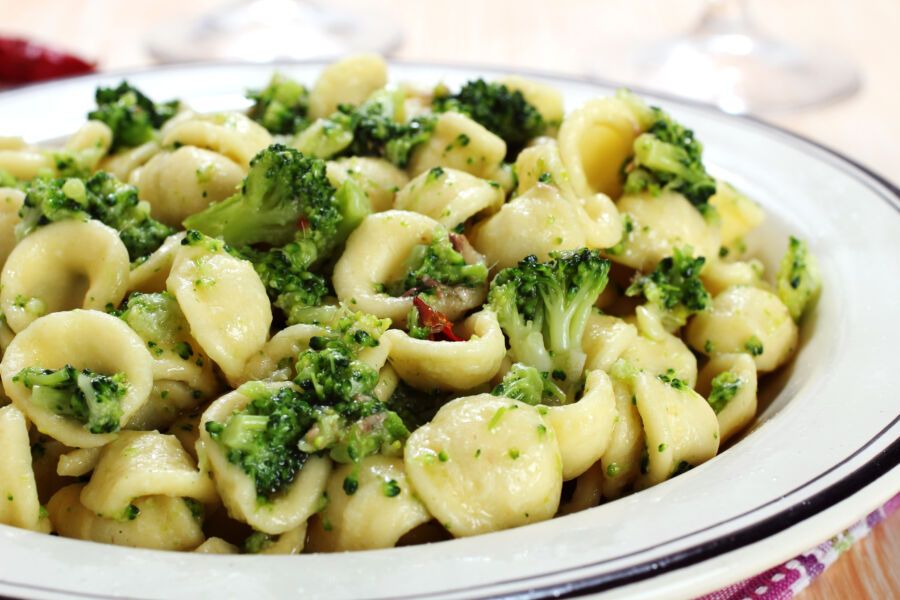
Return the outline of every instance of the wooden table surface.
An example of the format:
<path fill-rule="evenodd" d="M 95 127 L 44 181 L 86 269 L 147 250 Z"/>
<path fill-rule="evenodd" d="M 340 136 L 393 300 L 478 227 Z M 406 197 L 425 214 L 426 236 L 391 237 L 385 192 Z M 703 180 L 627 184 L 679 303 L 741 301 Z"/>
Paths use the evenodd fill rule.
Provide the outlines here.
<path fill-rule="evenodd" d="M 353 9 L 362 6 L 389 16 L 399 24 L 404 38 L 393 56 L 404 59 L 502 66 L 583 76 L 596 69 L 614 73 L 625 52 L 688 29 L 695 23 L 704 7 L 704 0 L 634 0 L 627 2 L 608 0 L 505 1 L 469 0 L 333 0 L 330 5 Z M 767 33 L 802 44 L 824 44 L 853 58 L 862 70 L 863 86 L 853 97 L 828 105 L 796 112 L 761 117 L 841 152 L 900 185 L 900 23 L 899 0 L 792 0 L 759 0 L 749 3 L 758 22 Z M 109 0 L 0 0 L 0 34 L 19 34 L 50 43 L 98 61 L 101 69 L 120 69 L 155 64 L 144 44 L 147 34 L 159 25 L 198 14 L 222 4 L 222 0 L 155 0 L 146 3 Z M 797 598 L 800 600 L 900 598 L 900 510 L 864 540 L 856 544 Z M 823 540 L 836 532 L 823 532 Z"/>

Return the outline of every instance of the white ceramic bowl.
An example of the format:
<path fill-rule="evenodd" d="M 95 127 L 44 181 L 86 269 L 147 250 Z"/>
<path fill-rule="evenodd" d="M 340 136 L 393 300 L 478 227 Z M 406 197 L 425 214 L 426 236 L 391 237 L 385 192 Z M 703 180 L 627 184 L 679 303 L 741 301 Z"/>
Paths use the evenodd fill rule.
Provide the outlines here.
<path fill-rule="evenodd" d="M 32 598 L 408 598 L 569 597 L 582 594 L 636 598 L 674 598 L 695 596 L 757 573 L 817 545 L 900 491 L 900 397 L 896 379 L 900 318 L 900 192 L 884 180 L 834 152 L 757 121 L 732 117 L 701 107 L 650 96 L 693 130 L 706 147 L 706 161 L 715 175 L 725 177 L 764 206 L 768 222 L 752 239 L 770 270 L 780 258 L 788 232 L 807 239 L 825 278 L 821 301 L 802 329 L 802 348 L 793 365 L 768 382 L 757 423 L 740 441 L 711 461 L 661 485 L 587 511 L 504 532 L 429 545 L 334 555 L 268 556 L 193 555 L 123 548 L 45 536 L 0 525 L 0 594 Z M 145 71 L 88 76 L 0 93 L 0 135 L 23 135 L 30 141 L 54 139 L 76 130 L 92 106 L 95 86 L 115 84 L 124 77 L 155 99 L 182 98 L 202 111 L 245 107 L 244 88 L 264 85 L 274 68 L 270 65 L 185 65 Z M 472 77 L 501 75 L 491 70 L 429 65 L 393 64 L 391 79 L 457 85 Z M 565 96 L 568 109 L 614 89 L 576 80 L 526 74 L 555 85 Z M 278 64 L 274 67 L 304 82 L 313 82 L 321 64 Z"/>

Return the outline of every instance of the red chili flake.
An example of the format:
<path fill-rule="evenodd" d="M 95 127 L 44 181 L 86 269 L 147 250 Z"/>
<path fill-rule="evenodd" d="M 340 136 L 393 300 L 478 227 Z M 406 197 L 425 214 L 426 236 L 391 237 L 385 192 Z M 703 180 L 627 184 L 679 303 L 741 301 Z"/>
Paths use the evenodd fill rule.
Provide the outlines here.
<path fill-rule="evenodd" d="M 9 38 L 0 36 L 0 81 L 7 83 L 20 84 L 94 72 L 96 67 L 96 63 L 86 61 L 76 56 L 19 38 Z"/>
<path fill-rule="evenodd" d="M 308 233 L 310 228 L 310 224 L 307 218 L 303 217 L 299 217 L 298 222 L 298 227 L 304 234 Z"/>
<path fill-rule="evenodd" d="M 431 307 L 418 296 L 412 300 L 418 312 L 420 323 L 424 326 L 430 329 L 429 339 L 433 341 L 467 341 L 457 336 L 452 330 L 453 324 L 445 315 Z"/>

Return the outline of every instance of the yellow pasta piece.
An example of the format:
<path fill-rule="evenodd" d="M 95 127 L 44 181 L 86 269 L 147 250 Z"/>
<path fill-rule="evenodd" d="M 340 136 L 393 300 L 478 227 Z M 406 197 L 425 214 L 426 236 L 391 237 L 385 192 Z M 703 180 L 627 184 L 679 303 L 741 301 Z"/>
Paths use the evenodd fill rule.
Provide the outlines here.
<path fill-rule="evenodd" d="M 673 255 L 674 248 L 683 249 L 686 245 L 692 248 L 694 256 L 704 256 L 708 264 L 717 260 L 721 240 L 719 228 L 709 223 L 691 203 L 678 193 L 662 190 L 659 194 L 645 193 L 624 195 L 617 202 L 618 212 L 630 221 L 622 241 L 622 251 L 607 254 L 611 260 L 645 272 L 652 270 L 661 259 Z"/>
<path fill-rule="evenodd" d="M 116 433 L 92 433 L 74 418 L 57 414 L 47 407 L 34 404 L 31 399 L 32 391 L 13 379 L 23 368 L 37 366 L 46 369 L 58 369 L 68 364 L 78 369 L 88 368 L 98 373 L 112 374 L 123 373 L 125 377 L 125 392 L 120 401 L 122 413 L 119 423 L 122 428 L 148 398 L 152 384 L 152 359 L 140 337 L 121 320 L 105 313 L 91 310 L 76 310 L 50 314 L 35 321 L 24 331 L 17 335 L 5 352 L 0 368 L 4 389 L 18 408 L 37 426 L 38 430 L 57 439 L 68 446 L 86 448 L 101 446 L 115 439 Z"/>
<path fill-rule="evenodd" d="M 266 503 L 259 503 L 255 483 L 239 466 L 230 462 L 219 444 L 212 440 L 204 425 L 211 420 L 224 424 L 234 411 L 243 409 L 251 400 L 238 391 L 234 391 L 214 401 L 201 417 L 198 451 L 202 461 L 208 461 L 213 474 L 217 491 L 232 518 L 246 523 L 255 529 L 270 534 L 280 534 L 300 526 L 314 513 L 331 471 L 331 462 L 328 458 L 313 456 L 308 458 L 290 486 L 279 496 Z M 272 383 L 272 387 L 285 384 Z"/>
<path fill-rule="evenodd" d="M 450 111 L 442 114 L 436 120 L 434 131 L 429 140 L 416 146 L 411 154 L 407 169 L 412 176 L 416 176 L 437 166 L 465 171 L 477 177 L 489 179 L 496 173 L 506 154 L 506 145 L 504 141 L 475 121 L 462 114 Z"/>
<path fill-rule="evenodd" d="M 233 112 L 204 115 L 189 115 L 177 120 L 172 119 L 161 133 L 161 142 L 163 146 L 194 146 L 211 150 L 230 159 L 245 171 L 249 169 L 249 162 L 257 153 L 272 143 L 272 136 L 267 130 L 243 114 Z"/>
<path fill-rule="evenodd" d="M 152 496 L 135 499 L 136 515 L 132 520 L 121 520 L 99 517 L 82 505 L 79 500 L 84 484 L 73 484 L 59 490 L 50 500 L 47 508 L 56 533 L 65 537 L 117 545 L 153 549 L 186 551 L 198 547 L 204 540 L 201 523 L 194 511 L 194 507 L 183 499 L 166 496 Z"/>
<path fill-rule="evenodd" d="M 154 432 L 126 431 L 119 434 L 116 440 L 104 447 L 90 480 L 80 493 L 81 504 L 99 516 L 115 518 L 122 514 L 134 499 L 147 496 L 189 497 L 207 504 L 214 504 L 217 498 L 215 488 L 208 474 L 197 469 L 192 460 L 175 437 Z"/>
<path fill-rule="evenodd" d="M 785 363 L 797 348 L 798 329 L 787 309 L 778 297 L 770 291 L 748 286 L 734 286 L 715 296 L 709 309 L 695 316 L 686 329 L 685 338 L 691 346 L 709 356 L 726 353 L 744 352 L 751 354 L 759 372 L 768 372 Z"/>
<path fill-rule="evenodd" d="M 394 208 L 401 210 L 414 211 L 430 217 L 449 229 L 453 228 L 471 217 L 481 213 L 493 213 L 502 206 L 505 198 L 499 184 L 481 179 L 463 171 L 449 168 L 432 169 L 416 177 L 398 192 L 394 201 Z"/>
<path fill-rule="evenodd" d="M 697 385 L 698 392 L 710 399 L 711 383 L 716 376 L 726 372 L 731 373 L 735 379 L 728 378 L 732 385 L 737 384 L 737 389 L 717 415 L 720 433 L 720 443 L 723 444 L 747 426 L 755 417 L 757 409 L 757 370 L 753 360 L 748 354 L 720 354 L 710 359 L 700 372 Z"/>
<path fill-rule="evenodd" d="M 118 306 L 125 294 L 130 268 L 128 252 L 115 230 L 97 221 L 64 220 L 38 228 L 15 246 L 5 264 L 0 279 L 0 307 L 11 329 L 17 334 L 41 315 L 78 308 L 103 310 L 109 305 Z"/>
<path fill-rule="evenodd" d="M 564 480 L 570 480 L 581 475 L 600 459 L 608 448 L 615 424 L 617 413 L 615 405 L 615 396 L 609 376 L 603 371 L 597 370 L 587 372 L 584 394 L 577 402 L 568 405 L 547 407 L 545 419 L 555 432 L 562 460 L 562 475 Z"/>
<path fill-rule="evenodd" d="M 414 339 L 401 330 L 391 329 L 381 337 L 381 344 L 389 348 L 389 359 L 392 367 L 405 382 L 419 389 L 427 391 L 437 389 L 460 391 L 476 387 L 489 381 L 497 374 L 506 352 L 504 336 L 494 312 L 489 309 L 484 309 L 469 317 L 463 324 L 461 334 L 470 336 L 467 341 L 435 341 Z"/>
<path fill-rule="evenodd" d="M 641 132 L 639 124 L 632 112 L 624 102 L 615 98 L 599 98 L 588 102 L 565 117 L 562 122 L 558 136 L 560 152 L 575 191 L 580 197 L 587 197 L 600 192 L 614 198 L 621 193 L 620 168 L 631 154 L 634 140 Z"/>
<path fill-rule="evenodd" d="M 238 381 L 248 358 L 258 352 L 266 341 L 272 320 L 271 306 L 265 289 L 251 263 L 234 257 L 221 248 L 213 250 L 201 244 L 196 246 L 184 245 L 177 249 L 166 284 L 168 291 L 175 296 L 190 326 L 191 334 L 208 356 L 216 362 L 230 381 Z"/>
<path fill-rule="evenodd" d="M 28 427 L 24 414 L 13 405 L 0 408 L 0 471 L 0 523 L 47 533 L 49 532 L 49 523 L 46 518 L 41 519 L 37 489 L 32 464 L 31 446 L 28 435 Z"/>
<path fill-rule="evenodd" d="M 395 325 L 404 325 L 408 313 L 413 305 L 412 297 L 393 297 L 384 292 L 376 291 L 379 284 L 387 284 L 403 274 L 406 259 L 413 247 L 419 244 L 429 244 L 433 241 L 436 229 L 441 227 L 439 223 L 428 217 L 415 212 L 391 210 L 370 215 L 349 235 L 343 254 L 335 265 L 332 281 L 338 300 L 356 310 L 372 314 L 382 318 L 390 318 Z M 442 294 L 435 297 L 431 307 L 453 320 L 482 304 L 486 295 L 486 286 L 482 285 L 474 288 L 459 286 L 444 289 Z"/>
<path fill-rule="evenodd" d="M 343 483 L 346 477 L 353 475 L 354 465 L 348 464 L 336 468 L 331 475 L 325 492 L 326 506 L 314 519 L 310 529 L 310 552 L 362 550 L 394 547 L 401 536 L 432 518 L 416 495 L 406 475 L 402 459 L 382 456 L 370 456 L 361 461 L 357 472 L 358 490 L 352 495 L 345 494 Z"/>
<path fill-rule="evenodd" d="M 308 114 L 311 119 L 326 118 L 336 111 L 339 104 L 359 105 L 374 92 L 384 87 L 387 83 L 387 64 L 380 55 L 364 53 L 346 57 L 327 66 L 319 76 L 310 92 Z"/>
<path fill-rule="evenodd" d="M 373 212 L 380 212 L 392 208 L 396 192 L 408 184 L 409 178 L 406 173 L 386 160 L 377 158 L 352 156 L 333 160 L 326 163 L 326 174 L 333 185 L 337 188 L 345 181 L 350 178 L 357 182 L 366 194 L 369 200 Z"/>
<path fill-rule="evenodd" d="M 432 421 L 413 432 L 407 442 L 404 460 L 407 473 L 418 495 L 428 510 L 456 537 L 474 535 L 523 525 L 552 518 L 558 508 L 562 482 L 562 465 L 556 437 L 536 407 L 502 397 L 482 394 L 456 399 L 443 406 Z"/>
<path fill-rule="evenodd" d="M 130 176 L 129 183 L 138 188 L 140 199 L 150 203 L 152 217 L 171 226 L 179 226 L 185 218 L 229 197 L 235 193 L 245 174 L 240 165 L 222 155 L 212 151 L 191 146 L 184 146 L 172 152 L 157 153 L 144 165 L 136 169 Z"/>

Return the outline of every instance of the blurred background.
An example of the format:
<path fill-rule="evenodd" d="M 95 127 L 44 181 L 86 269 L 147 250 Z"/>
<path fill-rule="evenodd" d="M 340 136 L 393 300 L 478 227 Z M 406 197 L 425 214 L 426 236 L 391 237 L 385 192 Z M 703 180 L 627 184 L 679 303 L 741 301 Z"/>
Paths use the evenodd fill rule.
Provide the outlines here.
<path fill-rule="evenodd" d="M 565 0 L 547 1 L 421 0 L 333 0 L 325 3 L 300 0 L 156 0 L 152 2 L 125 2 L 113 0 L 0 0 L 0 35 L 43 43 L 96 63 L 100 70 L 124 70 L 215 53 L 236 55 L 248 60 L 265 60 L 271 54 L 261 46 L 273 46 L 275 56 L 337 56 L 346 46 L 376 48 L 397 59 L 489 65 L 609 79 L 646 87 L 683 84 L 686 75 L 702 81 L 697 69 L 661 79 L 646 71 L 648 52 L 659 48 L 658 44 L 698 29 L 704 18 L 719 17 L 712 27 L 735 25 L 733 11 L 745 5 L 763 37 L 785 43 L 795 49 L 826 50 L 825 59 L 844 59 L 844 64 L 825 68 L 825 72 L 844 78 L 844 88 L 824 92 L 830 101 L 787 110 L 782 106 L 748 106 L 719 98 L 719 104 L 734 112 L 751 112 L 844 153 L 893 181 L 900 182 L 900 123 L 895 107 L 900 91 L 900 2 L 896 0 L 738 0 L 725 4 L 699 0 Z M 223 50 L 204 36 L 210 29 L 235 27 L 234 20 L 254 22 L 247 37 Z M 766 86 L 786 97 L 786 85 L 809 73 L 796 70 L 787 81 L 765 76 Z M 277 42 L 279 30 L 297 31 L 291 20 L 317 24 L 293 35 L 290 43 Z M 745 40 L 725 35 L 728 52 L 747 52 Z M 659 55 L 650 55 L 650 68 L 660 64 Z M 855 80 L 848 84 L 843 70 L 850 70 Z M 644 72 L 634 59 L 645 58 Z M 276 24 L 275 33 L 261 29 Z"/>

